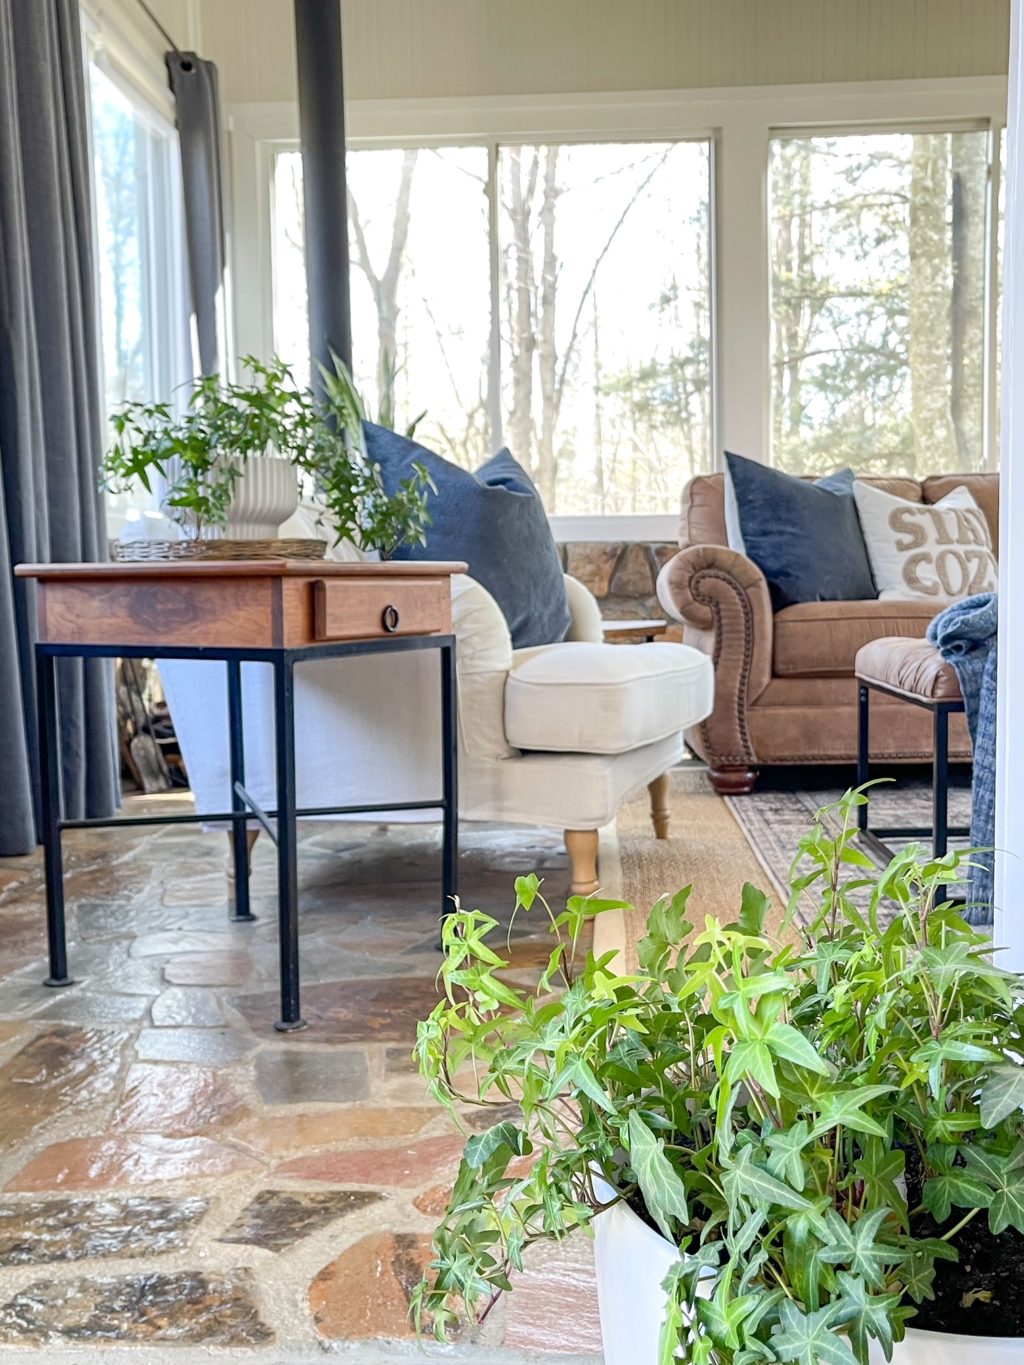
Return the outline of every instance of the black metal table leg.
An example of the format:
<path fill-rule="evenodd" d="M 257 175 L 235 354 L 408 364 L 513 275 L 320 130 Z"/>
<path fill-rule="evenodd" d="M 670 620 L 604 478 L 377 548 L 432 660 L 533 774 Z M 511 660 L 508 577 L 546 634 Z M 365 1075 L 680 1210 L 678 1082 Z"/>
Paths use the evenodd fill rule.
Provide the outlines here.
<path fill-rule="evenodd" d="M 287 1032 L 307 1027 L 301 1016 L 299 952 L 294 707 L 294 668 L 292 659 L 285 652 L 274 661 L 274 699 L 277 779 L 277 813 L 278 897 L 281 1003 L 281 1018 L 273 1025 L 277 1031 Z"/>
<path fill-rule="evenodd" d="M 455 908 L 458 888 L 458 814 L 457 757 L 456 644 L 453 636 L 451 642 L 441 646 L 441 684 L 443 793 L 442 912 L 442 918 Z"/>
<path fill-rule="evenodd" d="M 68 973 L 61 837 L 62 806 L 56 674 L 56 657 L 36 648 L 36 667 L 41 808 L 40 813 L 41 834 L 44 851 L 49 970 L 43 985 L 56 988 L 74 984 Z"/>
<path fill-rule="evenodd" d="M 241 663 L 236 660 L 229 660 L 226 665 L 227 671 L 231 788 L 231 812 L 246 813 L 246 807 L 237 789 L 245 783 L 243 712 L 241 686 Z M 234 875 L 234 904 L 229 918 L 233 922 L 249 922 L 255 919 L 250 908 L 249 848 L 247 820 L 237 818 L 232 825 L 232 851 Z"/>
<path fill-rule="evenodd" d="M 944 706 L 940 705 L 935 708 L 933 719 L 934 749 L 933 778 L 933 857 L 940 858 L 946 854 L 948 846 L 948 797 L 949 775 L 948 742 L 948 712 Z M 935 897 L 936 903 L 942 903 L 946 898 L 946 885 L 936 886 Z"/>
<path fill-rule="evenodd" d="M 870 689 L 862 682 L 859 687 L 857 786 L 861 787 L 870 779 Z M 868 806 L 866 802 L 857 807 L 857 822 L 859 830 L 864 833 L 868 827 Z"/>

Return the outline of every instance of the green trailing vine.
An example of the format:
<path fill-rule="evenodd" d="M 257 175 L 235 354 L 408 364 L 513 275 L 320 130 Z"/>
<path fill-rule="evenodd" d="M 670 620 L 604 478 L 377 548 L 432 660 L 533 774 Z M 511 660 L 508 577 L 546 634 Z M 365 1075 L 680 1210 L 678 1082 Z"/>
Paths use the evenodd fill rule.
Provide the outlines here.
<path fill-rule="evenodd" d="M 855 845 L 855 808 L 867 798 L 861 789 L 820 812 L 794 863 L 789 919 L 796 942 L 776 942 L 766 931 L 769 898 L 747 884 L 734 922 L 690 922 L 689 887 L 653 906 L 634 975 L 618 975 L 610 953 L 598 957 L 582 948 L 587 921 L 622 904 L 574 897 L 556 914 L 533 875 L 516 881 L 516 912 L 545 915 L 552 938 L 551 957 L 535 991 L 509 982 L 494 918 L 463 909 L 444 922 L 443 1000 L 419 1027 L 417 1053 L 429 1090 L 458 1122 L 467 1105 L 501 1107 L 501 1121 L 468 1139 L 447 1213 L 435 1233 L 431 1270 L 414 1297 L 416 1316 L 443 1340 L 457 1318 L 480 1319 L 511 1280 L 531 1242 L 564 1238 L 617 1200 L 627 1200 L 679 1249 L 680 1258 L 665 1283 L 669 1305 L 661 1346 L 662 1365 L 682 1359 L 701 1365 L 866 1365 L 871 1340 L 888 1356 L 932 1291 L 938 1262 L 956 1260 L 955 1237 L 971 1220 L 986 1219 L 990 1236 L 1024 1228 L 1024 1003 L 1020 979 L 991 962 L 990 943 L 935 891 L 956 884 L 967 858 L 956 851 L 937 860 L 910 846 L 881 873 Z M 812 915 L 798 922 L 796 906 L 811 903 Z"/>

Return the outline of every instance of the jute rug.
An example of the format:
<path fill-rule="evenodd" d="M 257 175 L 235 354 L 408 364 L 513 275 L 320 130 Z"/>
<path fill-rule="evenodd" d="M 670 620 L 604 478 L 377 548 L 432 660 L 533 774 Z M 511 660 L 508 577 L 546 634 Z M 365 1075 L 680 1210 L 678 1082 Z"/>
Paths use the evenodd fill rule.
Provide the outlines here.
<path fill-rule="evenodd" d="M 636 941 L 644 935 L 647 915 L 659 897 L 692 884 L 690 904 L 692 922 L 700 925 L 708 914 L 726 922 L 738 917 L 743 883 L 750 881 L 772 895 L 775 902 L 769 926 L 770 932 L 779 933 L 786 900 L 776 895 L 728 805 L 714 791 L 703 767 L 687 764 L 673 772 L 672 815 L 669 840 L 656 840 L 651 827 L 647 794 L 644 790 L 622 808 L 615 826 L 602 831 L 600 873 L 605 895 L 620 895 L 635 908 L 623 914 L 600 916 L 595 927 L 595 951 L 619 948 L 618 970 L 628 973 L 636 969 Z"/>
<path fill-rule="evenodd" d="M 775 890 L 781 894 L 788 884 L 789 870 L 802 835 L 810 828 L 819 809 L 839 799 L 845 788 L 830 783 L 827 776 L 813 787 L 789 785 L 784 774 L 765 780 L 765 784 L 748 796 L 724 798 Z M 932 821 L 932 795 L 930 781 L 915 777 L 878 784 L 870 794 L 870 821 L 873 827 L 913 826 L 930 829 Z M 969 772 L 957 772 L 952 776 L 948 810 L 950 826 L 969 825 L 971 796 Z M 909 840 L 891 837 L 886 840 L 894 850 L 905 846 Z M 952 839 L 951 846 L 967 847 L 967 839 Z M 916 842 L 931 843 L 928 838 Z"/>

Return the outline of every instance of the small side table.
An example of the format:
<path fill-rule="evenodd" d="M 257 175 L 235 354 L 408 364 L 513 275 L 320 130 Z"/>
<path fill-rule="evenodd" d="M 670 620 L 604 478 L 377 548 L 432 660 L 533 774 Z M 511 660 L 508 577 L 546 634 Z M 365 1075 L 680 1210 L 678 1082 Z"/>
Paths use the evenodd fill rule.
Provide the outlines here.
<path fill-rule="evenodd" d="M 281 1014 L 274 1027 L 280 1031 L 301 1029 L 296 818 L 428 808 L 443 812 L 442 913 L 450 909 L 456 892 L 457 844 L 457 785 L 455 636 L 451 633 L 451 575 L 467 570 L 463 563 L 330 563 L 311 561 L 178 561 L 153 563 L 18 565 L 16 575 L 37 580 L 38 630 L 36 657 L 43 836 L 50 971 L 46 986 L 72 986 L 67 957 L 61 836 L 65 829 L 213 822 L 231 824 L 235 887 L 235 920 L 250 920 L 247 825 L 255 818 L 277 845 Z M 224 812 L 79 820 L 64 820 L 61 795 L 56 665 L 59 657 L 160 658 L 225 661 L 228 698 L 231 808 Z M 294 667 L 308 660 L 426 649 L 438 650 L 441 670 L 442 791 L 437 800 L 309 809 L 297 808 L 294 722 Z M 276 768 L 276 809 L 262 811 L 245 788 L 241 663 L 261 662 L 273 665 Z"/>
<path fill-rule="evenodd" d="M 612 643 L 635 643 L 652 642 L 665 635 L 668 629 L 668 622 L 663 619 L 634 619 L 620 620 L 606 619 L 602 622 L 605 641 Z"/>

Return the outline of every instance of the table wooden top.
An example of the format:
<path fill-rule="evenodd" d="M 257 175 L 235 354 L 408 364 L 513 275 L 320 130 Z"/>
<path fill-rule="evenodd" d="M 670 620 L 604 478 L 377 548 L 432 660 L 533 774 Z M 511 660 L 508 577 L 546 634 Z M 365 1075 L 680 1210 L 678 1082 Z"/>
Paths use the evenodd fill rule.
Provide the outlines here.
<path fill-rule="evenodd" d="M 624 636 L 629 635 L 656 636 L 666 633 L 668 628 L 668 622 L 660 618 L 653 619 L 604 619 L 602 625 L 605 636 L 617 635 Z"/>
<path fill-rule="evenodd" d="M 158 656 L 159 648 L 252 649 L 289 648 L 408 635 L 445 635 L 451 632 L 451 576 L 467 569 L 462 562 L 336 562 L 302 560 L 180 561 L 17 565 L 18 576 L 37 580 L 38 639 L 49 644 L 148 649 Z"/>
<path fill-rule="evenodd" d="M 182 560 L 126 561 L 114 563 L 88 563 L 18 564 L 14 571 L 16 576 L 43 580 L 86 579 L 118 581 L 127 578 L 172 578 L 176 579 L 305 577 L 310 578 L 390 578 L 446 577 L 467 572 L 468 566 L 465 562 L 427 561 L 347 561 L 267 559 L 263 560 Z"/>

